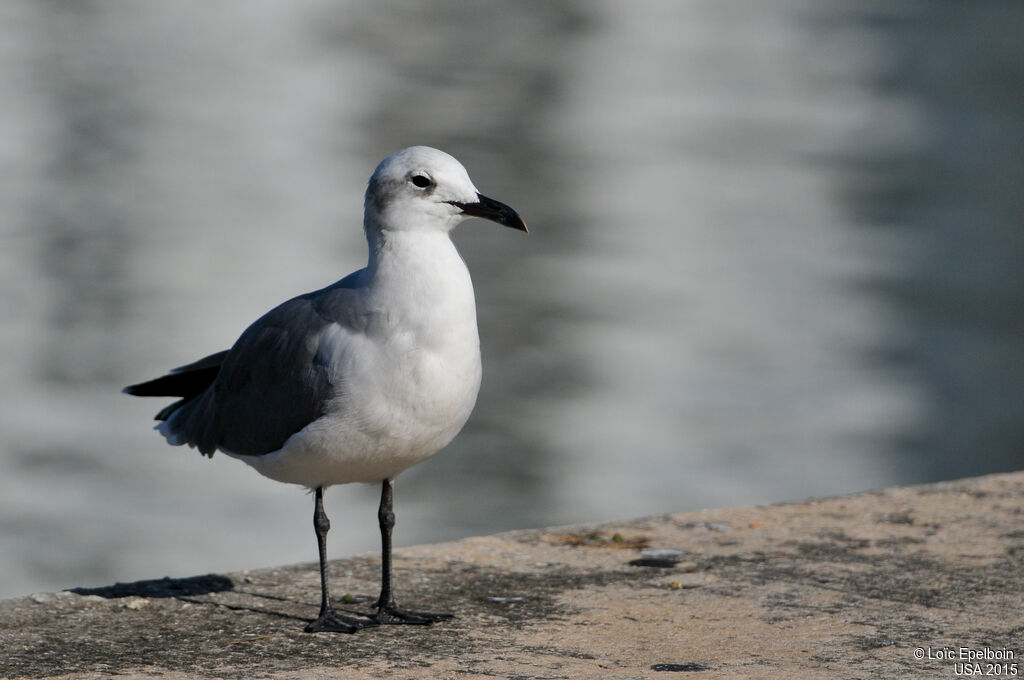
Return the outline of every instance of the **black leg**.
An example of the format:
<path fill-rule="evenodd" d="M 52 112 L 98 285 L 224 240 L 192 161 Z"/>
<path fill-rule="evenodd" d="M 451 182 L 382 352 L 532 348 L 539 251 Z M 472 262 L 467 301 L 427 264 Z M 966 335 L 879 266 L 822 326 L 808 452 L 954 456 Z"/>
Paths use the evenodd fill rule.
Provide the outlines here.
<path fill-rule="evenodd" d="M 378 515 L 382 544 L 382 583 L 381 592 L 376 604 L 377 610 L 371 617 L 374 621 L 384 624 L 402 624 L 425 625 L 438 621 L 451 619 L 453 615 L 422 612 L 416 612 L 400 609 L 395 600 L 392 589 L 392 533 L 395 522 L 395 516 L 393 510 L 393 497 L 392 484 L 389 479 L 384 479 L 382 486 L 382 492 Z"/>
<path fill-rule="evenodd" d="M 330 526 L 330 522 L 323 508 L 323 487 L 316 487 L 315 494 L 314 525 L 318 544 L 321 587 L 321 604 L 318 618 L 306 625 L 305 632 L 334 632 L 353 633 L 362 628 L 378 624 L 371 620 L 361 620 L 342 616 L 336 613 L 330 603 L 326 554 L 326 539 Z"/>

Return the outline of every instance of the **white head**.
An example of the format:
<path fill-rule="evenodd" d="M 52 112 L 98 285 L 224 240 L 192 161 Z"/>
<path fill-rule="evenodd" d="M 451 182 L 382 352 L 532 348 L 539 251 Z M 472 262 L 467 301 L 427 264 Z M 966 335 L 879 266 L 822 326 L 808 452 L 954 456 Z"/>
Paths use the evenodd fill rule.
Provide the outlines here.
<path fill-rule="evenodd" d="M 526 232 L 525 223 L 513 209 L 499 202 L 479 194 L 461 163 L 447 153 L 430 147 L 416 146 L 397 151 L 379 164 L 369 181 L 364 202 L 364 225 L 369 235 L 376 231 L 441 231 L 447 233 L 468 216 L 482 217 Z"/>

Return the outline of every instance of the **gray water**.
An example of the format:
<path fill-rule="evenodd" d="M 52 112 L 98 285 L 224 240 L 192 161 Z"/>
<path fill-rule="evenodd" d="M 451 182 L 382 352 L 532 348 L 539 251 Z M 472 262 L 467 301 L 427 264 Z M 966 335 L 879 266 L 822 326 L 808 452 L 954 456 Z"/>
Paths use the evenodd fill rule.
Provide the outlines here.
<path fill-rule="evenodd" d="M 461 436 L 438 457 L 402 475 L 396 487 L 397 543 L 408 544 L 503 530 L 822 495 L 1019 468 L 1023 458 L 1024 216 L 1024 4 L 791 0 L 787 1 L 386 3 L 292 2 L 44 3 L 21 0 L 0 7 L 0 598 L 53 588 L 248 568 L 315 559 L 310 498 L 299 489 L 267 481 L 236 461 L 168 447 L 150 428 L 160 401 L 126 398 L 119 388 L 230 345 L 247 323 L 281 300 L 335 280 L 365 263 L 360 204 L 366 179 L 379 159 L 410 143 L 438 146 L 461 158 L 482 191 L 516 207 L 532 227 L 529 237 L 474 220 L 455 233 L 477 288 L 485 374 L 477 410 Z M 328 490 L 332 556 L 376 550 L 376 488 L 344 487 Z"/>

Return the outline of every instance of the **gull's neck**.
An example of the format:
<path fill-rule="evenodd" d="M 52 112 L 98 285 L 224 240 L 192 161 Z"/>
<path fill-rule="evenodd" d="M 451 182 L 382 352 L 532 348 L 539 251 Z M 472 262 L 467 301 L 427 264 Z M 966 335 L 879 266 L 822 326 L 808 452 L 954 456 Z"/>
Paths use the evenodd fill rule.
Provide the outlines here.
<path fill-rule="evenodd" d="M 443 326 L 449 324 L 460 326 L 471 323 L 475 335 L 476 317 L 472 282 L 467 268 L 448 233 L 444 231 L 367 230 L 370 251 L 367 269 L 369 299 L 372 305 L 387 309 L 397 319 L 418 319 L 431 325 Z"/>

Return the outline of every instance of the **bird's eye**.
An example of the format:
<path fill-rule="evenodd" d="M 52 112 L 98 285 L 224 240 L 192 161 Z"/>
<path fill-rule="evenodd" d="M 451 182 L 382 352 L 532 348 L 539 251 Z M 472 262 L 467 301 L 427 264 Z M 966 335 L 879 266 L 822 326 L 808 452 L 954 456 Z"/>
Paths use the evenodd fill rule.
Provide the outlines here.
<path fill-rule="evenodd" d="M 416 187 L 423 188 L 429 187 L 432 184 L 432 180 L 428 177 L 421 174 L 417 174 L 412 177 L 411 180 Z"/>

